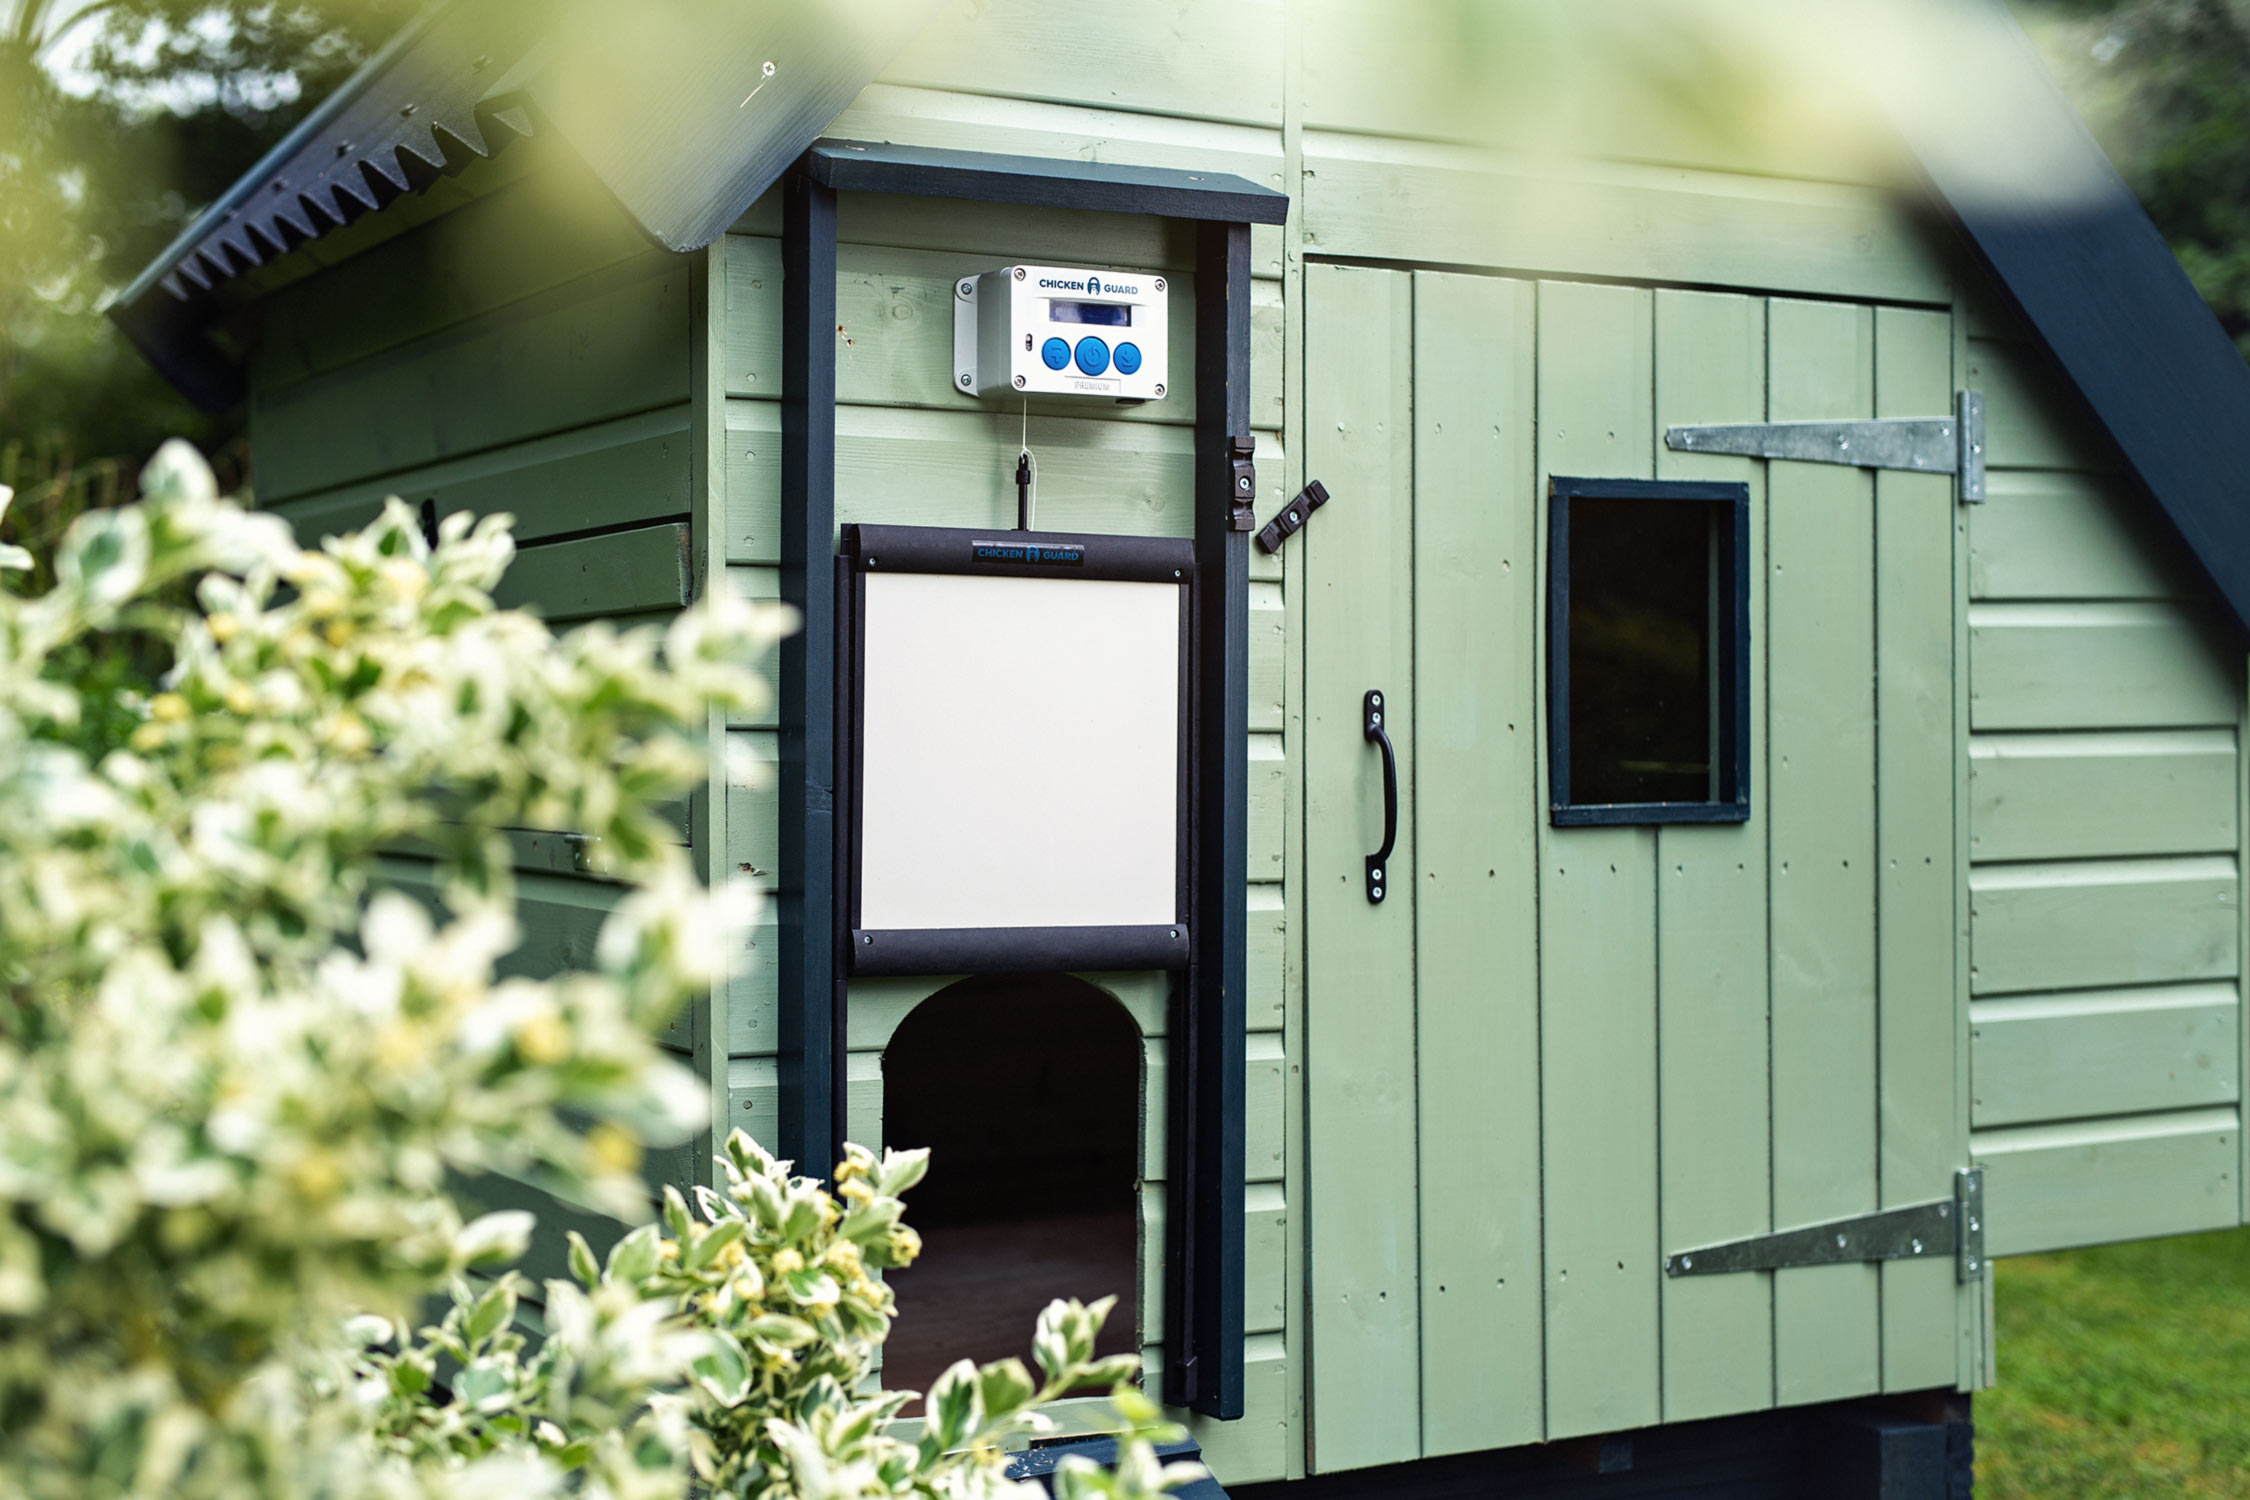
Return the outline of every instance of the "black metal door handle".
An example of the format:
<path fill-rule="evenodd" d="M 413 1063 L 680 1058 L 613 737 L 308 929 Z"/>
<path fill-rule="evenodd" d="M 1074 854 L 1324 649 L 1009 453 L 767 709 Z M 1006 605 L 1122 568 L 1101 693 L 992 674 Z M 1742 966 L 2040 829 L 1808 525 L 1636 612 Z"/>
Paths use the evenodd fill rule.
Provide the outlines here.
<path fill-rule="evenodd" d="M 1387 884 L 1387 868 L 1393 852 L 1397 829 L 1397 777 L 1394 751 L 1383 725 L 1383 696 L 1379 690 L 1369 690 L 1363 697 L 1363 736 L 1381 750 L 1384 797 L 1384 829 L 1381 848 L 1366 857 L 1367 896 L 1372 905 L 1383 901 Z"/>

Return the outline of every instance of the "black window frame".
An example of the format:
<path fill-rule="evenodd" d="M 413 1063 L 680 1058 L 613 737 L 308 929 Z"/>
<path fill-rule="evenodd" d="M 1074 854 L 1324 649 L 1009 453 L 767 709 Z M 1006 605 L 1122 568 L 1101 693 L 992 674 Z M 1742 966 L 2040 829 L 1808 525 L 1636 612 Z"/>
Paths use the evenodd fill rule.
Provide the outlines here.
<path fill-rule="evenodd" d="M 1740 823 L 1751 816 L 1750 721 L 1751 631 L 1749 489 L 1741 482 L 1652 481 L 1552 475 L 1549 481 L 1548 668 L 1548 734 L 1550 819 L 1555 827 Z M 1722 507 L 1720 524 L 1726 530 L 1717 554 L 1717 589 L 1733 603 L 1712 645 L 1720 700 L 1712 728 L 1720 786 L 1715 800 L 1587 804 L 1570 802 L 1570 506 L 1577 499 L 1673 500 Z"/>

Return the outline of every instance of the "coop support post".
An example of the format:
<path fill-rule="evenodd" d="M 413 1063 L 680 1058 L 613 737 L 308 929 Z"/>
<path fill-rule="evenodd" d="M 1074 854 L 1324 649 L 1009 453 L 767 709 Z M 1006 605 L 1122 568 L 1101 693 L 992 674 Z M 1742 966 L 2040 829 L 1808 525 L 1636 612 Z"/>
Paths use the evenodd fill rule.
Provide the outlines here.
<path fill-rule="evenodd" d="M 1237 493 L 1243 473 L 1233 439 L 1249 434 L 1250 231 L 1247 223 L 1206 221 L 1197 225 L 1195 542 L 1199 580 L 1193 671 L 1196 706 L 1190 906 L 1195 955 L 1177 990 L 1168 1213 L 1165 1400 L 1225 1420 L 1243 1413 L 1246 947 L 1247 813 L 1247 527 L 1238 525 L 1252 496 Z"/>
<path fill-rule="evenodd" d="M 843 1136 L 842 972 L 836 947 L 843 926 L 836 900 L 835 610 L 834 523 L 836 194 L 800 170 L 786 176 L 783 191 L 783 358 L 780 595 L 802 621 L 779 649 L 778 1139 L 772 1146 L 809 1174 L 826 1176 L 838 1159 Z"/>

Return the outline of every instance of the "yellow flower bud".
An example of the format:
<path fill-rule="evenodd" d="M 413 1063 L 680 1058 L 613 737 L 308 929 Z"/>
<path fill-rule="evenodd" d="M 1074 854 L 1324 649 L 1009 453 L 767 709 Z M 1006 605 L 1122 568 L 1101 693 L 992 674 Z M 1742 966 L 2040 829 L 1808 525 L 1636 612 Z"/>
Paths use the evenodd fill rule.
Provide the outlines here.
<path fill-rule="evenodd" d="M 324 1202 L 333 1197 L 341 1189 L 343 1180 L 341 1169 L 332 1153 L 325 1148 L 316 1146 L 310 1149 L 293 1164 L 289 1171 L 289 1180 L 302 1196 L 315 1202 Z"/>
<path fill-rule="evenodd" d="M 356 634 L 356 627 L 350 620 L 343 618 L 336 618 L 328 621 L 323 630 L 323 637 L 330 646 L 340 648 L 346 645 Z"/>
<path fill-rule="evenodd" d="M 190 715 L 189 705 L 179 693 L 166 692 L 155 696 L 150 705 L 151 718 L 160 723 L 172 723 L 186 720 Z"/>
<path fill-rule="evenodd" d="M 231 639 L 239 632 L 241 622 L 238 617 L 229 612 L 217 612 L 208 617 L 205 624 L 213 639 L 222 644 Z"/>
<path fill-rule="evenodd" d="M 802 1270 L 805 1264 L 802 1255 L 795 1249 L 785 1247 L 775 1253 L 772 1264 L 776 1274 L 786 1275 Z"/>
<path fill-rule="evenodd" d="M 606 1172 L 625 1173 L 637 1170 L 642 1160 L 642 1146 L 636 1134 L 612 1122 L 597 1123 L 586 1136 L 590 1159 L 596 1167 Z"/>
<path fill-rule="evenodd" d="M 144 723 L 136 728 L 128 738 L 129 748 L 141 754 L 153 753 L 165 744 L 168 735 L 162 725 L 151 723 Z"/>
<path fill-rule="evenodd" d="M 551 1011 L 540 1011 L 526 1017 L 513 1030 L 513 1040 L 518 1054 L 532 1066 L 549 1066 L 570 1056 L 572 1039 L 569 1029 L 562 1019 Z"/>
<path fill-rule="evenodd" d="M 225 703 L 230 712 L 240 715 L 246 716 L 254 712 L 257 706 L 256 694 L 245 684 L 237 682 L 229 684 L 225 694 Z"/>

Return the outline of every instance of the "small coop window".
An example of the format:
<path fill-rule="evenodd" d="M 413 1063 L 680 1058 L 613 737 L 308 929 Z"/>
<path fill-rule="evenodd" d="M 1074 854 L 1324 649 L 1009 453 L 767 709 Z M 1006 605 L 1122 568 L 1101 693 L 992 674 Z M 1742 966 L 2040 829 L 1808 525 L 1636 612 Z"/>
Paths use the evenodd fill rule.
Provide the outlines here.
<path fill-rule="evenodd" d="M 1675 483 L 1555 477 L 1550 482 L 1549 714 L 1552 821 L 1557 825 L 1740 821 L 1748 818 L 1748 496 L 1741 484 Z"/>

